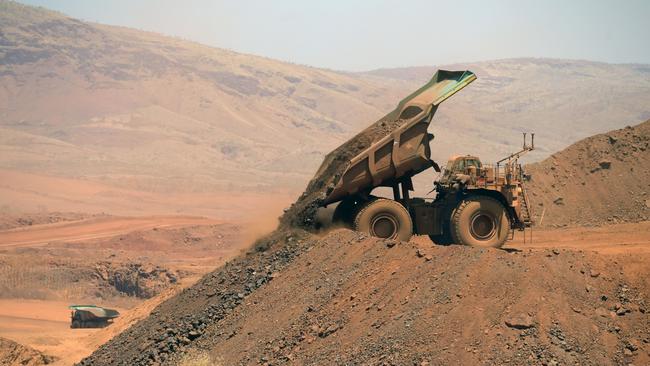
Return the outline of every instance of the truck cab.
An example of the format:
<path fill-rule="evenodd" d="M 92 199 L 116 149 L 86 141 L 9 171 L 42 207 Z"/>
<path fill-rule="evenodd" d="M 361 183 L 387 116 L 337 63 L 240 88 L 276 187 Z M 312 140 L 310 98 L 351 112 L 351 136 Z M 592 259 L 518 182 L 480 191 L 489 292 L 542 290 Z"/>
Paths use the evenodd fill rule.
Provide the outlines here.
<path fill-rule="evenodd" d="M 443 172 L 442 177 L 437 181 L 442 183 L 451 182 L 461 177 L 468 178 L 474 185 L 480 178 L 485 176 L 487 174 L 482 169 L 483 165 L 478 157 L 469 155 L 461 156 L 456 155 L 451 157 L 448 161 Z"/>

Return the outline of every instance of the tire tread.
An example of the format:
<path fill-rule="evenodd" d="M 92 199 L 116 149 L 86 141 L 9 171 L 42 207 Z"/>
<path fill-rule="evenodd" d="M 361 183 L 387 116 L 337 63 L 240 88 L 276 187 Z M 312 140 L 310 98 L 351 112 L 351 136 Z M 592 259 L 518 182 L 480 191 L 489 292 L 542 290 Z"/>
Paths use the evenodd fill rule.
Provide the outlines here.
<path fill-rule="evenodd" d="M 412 228 L 413 224 L 411 217 L 407 209 L 400 203 L 396 201 L 390 199 L 382 198 L 376 198 L 369 201 L 362 205 L 358 210 L 355 216 L 353 229 L 357 232 L 360 225 L 360 220 L 363 216 L 364 212 L 368 210 L 372 205 L 382 201 L 390 202 L 394 202 L 397 209 L 403 211 L 408 221 L 409 226 Z"/>
<path fill-rule="evenodd" d="M 461 235 L 460 230 L 461 225 L 459 224 L 460 217 L 463 211 L 470 202 L 475 202 L 481 200 L 485 200 L 492 201 L 497 204 L 503 207 L 503 204 L 499 201 L 491 197 L 487 196 L 471 196 L 467 198 L 462 200 L 457 207 L 452 213 L 450 221 L 451 235 L 453 242 L 458 244 L 462 244 L 460 239 Z M 506 241 L 510 234 L 510 225 L 508 225 L 508 231 L 506 234 Z M 498 243 L 494 247 L 500 247 L 505 243 Z M 506 209 L 506 215 L 509 216 L 509 215 Z"/>

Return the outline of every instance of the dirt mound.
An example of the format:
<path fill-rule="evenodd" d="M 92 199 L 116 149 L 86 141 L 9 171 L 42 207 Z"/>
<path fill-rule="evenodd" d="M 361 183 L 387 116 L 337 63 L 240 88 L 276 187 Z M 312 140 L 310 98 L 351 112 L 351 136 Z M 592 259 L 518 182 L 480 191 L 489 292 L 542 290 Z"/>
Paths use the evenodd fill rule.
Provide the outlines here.
<path fill-rule="evenodd" d="M 528 165 L 527 172 L 532 174 L 532 179 L 528 186 L 537 217 L 537 222 L 544 226 L 585 225 L 600 225 L 609 223 L 642 221 L 650 219 L 650 120 L 633 127 L 628 127 L 584 139 L 557 153 L 539 163 Z"/>
<path fill-rule="evenodd" d="M 102 364 L 150 364 L 167 361 L 177 352 L 185 348 L 203 335 L 208 326 L 215 324 L 225 318 L 244 302 L 247 296 L 276 277 L 278 272 L 285 267 L 298 255 L 313 244 L 313 239 L 304 239 L 306 233 L 294 231 L 290 232 L 276 232 L 267 238 L 258 242 L 255 251 L 234 259 L 218 269 L 202 278 L 199 282 L 157 307 L 149 317 L 133 326 L 101 347 L 87 359 L 82 360 L 81 364 L 87 365 Z"/>
<path fill-rule="evenodd" d="M 44 354 L 34 349 L 4 338 L 0 337 L 0 365 L 7 366 L 35 366 L 51 364 L 57 360 L 55 358 Z"/>
<path fill-rule="evenodd" d="M 403 243 L 372 238 L 342 229 L 320 238 L 298 232 L 281 235 L 277 233 L 261 246 L 266 252 L 252 252 L 231 262 L 207 276 L 196 285 L 158 307 L 150 317 L 135 325 L 103 346 L 81 364 L 182 364 L 187 357 L 206 359 L 218 364 L 448 364 L 600 364 L 647 363 L 650 338 L 650 324 L 647 312 L 648 268 L 642 264 L 647 259 L 622 255 L 605 256 L 574 250 L 541 250 L 508 251 L 457 246 L 433 246 L 426 240 Z"/>

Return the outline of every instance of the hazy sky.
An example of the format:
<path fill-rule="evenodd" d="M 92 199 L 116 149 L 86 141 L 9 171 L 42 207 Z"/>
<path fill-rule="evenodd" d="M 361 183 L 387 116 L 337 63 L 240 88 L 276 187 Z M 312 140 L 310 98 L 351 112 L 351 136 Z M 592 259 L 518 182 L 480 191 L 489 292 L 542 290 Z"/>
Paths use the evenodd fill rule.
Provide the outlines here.
<path fill-rule="evenodd" d="M 68 0 L 20 0 L 24 3 L 47 7 L 81 19 L 154 31 L 197 41 L 205 44 L 297 63 L 343 70 L 366 70 L 375 68 L 426 65 L 516 57 L 545 57 L 579 59 L 619 63 L 650 63 L 650 0 L 521 0 L 481 1 L 448 0 L 376 1 L 332 0 L 315 1 L 305 0 Z"/>

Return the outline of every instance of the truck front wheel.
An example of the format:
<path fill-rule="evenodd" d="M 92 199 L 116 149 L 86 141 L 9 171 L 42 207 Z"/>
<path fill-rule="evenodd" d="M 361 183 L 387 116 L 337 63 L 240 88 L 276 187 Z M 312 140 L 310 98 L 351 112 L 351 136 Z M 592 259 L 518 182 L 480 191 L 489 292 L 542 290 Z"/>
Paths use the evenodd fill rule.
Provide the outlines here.
<path fill-rule="evenodd" d="M 358 212 L 354 221 L 354 228 L 356 231 L 363 232 L 375 237 L 384 238 L 398 239 L 402 241 L 407 241 L 412 237 L 413 229 L 413 224 L 410 215 L 403 205 L 398 202 L 393 200 L 380 198 L 367 202 Z"/>
<path fill-rule="evenodd" d="M 462 201 L 453 213 L 451 217 L 450 223 L 452 238 L 456 243 L 466 245 L 486 247 L 501 247 L 508 238 L 510 229 L 510 223 L 508 214 L 502 203 L 490 197 L 482 196 L 468 198 Z"/>

